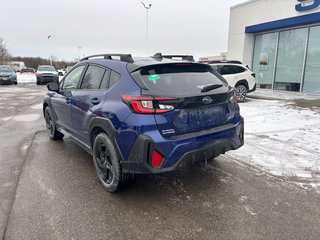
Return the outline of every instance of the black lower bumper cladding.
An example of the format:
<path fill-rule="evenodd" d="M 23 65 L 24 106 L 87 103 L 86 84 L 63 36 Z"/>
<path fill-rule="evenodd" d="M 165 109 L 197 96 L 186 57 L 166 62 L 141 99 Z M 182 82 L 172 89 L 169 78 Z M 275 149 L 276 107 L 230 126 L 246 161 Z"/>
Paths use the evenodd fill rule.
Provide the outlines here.
<path fill-rule="evenodd" d="M 124 172 L 128 173 L 145 174 L 154 174 L 172 171 L 186 164 L 205 160 L 206 159 L 210 159 L 218 156 L 230 150 L 235 150 L 243 146 L 244 142 L 244 128 L 242 123 L 234 138 L 230 139 L 217 140 L 212 144 L 203 148 L 188 152 L 183 155 L 173 166 L 166 168 L 152 168 L 149 163 L 150 159 L 150 152 L 155 149 L 161 152 L 161 149 L 157 148 L 156 144 L 154 143 L 152 139 L 147 136 L 142 135 L 138 137 L 129 155 L 128 159 L 121 162 L 122 167 Z"/>

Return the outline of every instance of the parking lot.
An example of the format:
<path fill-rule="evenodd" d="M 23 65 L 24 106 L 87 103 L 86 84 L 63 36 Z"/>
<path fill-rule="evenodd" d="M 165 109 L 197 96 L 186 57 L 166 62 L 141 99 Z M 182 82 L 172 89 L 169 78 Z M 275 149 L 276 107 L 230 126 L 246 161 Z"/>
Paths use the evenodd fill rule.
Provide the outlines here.
<path fill-rule="evenodd" d="M 294 98 L 286 99 L 279 95 L 275 94 L 266 98 L 266 93 L 257 94 L 240 105 L 241 111 L 245 118 L 245 146 L 237 151 L 228 153 L 208 162 L 189 165 L 175 172 L 158 175 L 145 175 L 137 176 L 117 194 L 110 194 L 100 186 L 92 162 L 92 157 L 67 138 L 59 142 L 51 141 L 47 135 L 42 114 L 42 101 L 47 86 L 39 86 L 31 83 L 14 86 L 0 86 L 0 204 L 0 239 L 318 239 L 320 235 L 319 185 L 320 179 L 318 138 L 319 128 L 319 107 L 309 102 L 318 101 L 313 98 L 300 101 Z"/>

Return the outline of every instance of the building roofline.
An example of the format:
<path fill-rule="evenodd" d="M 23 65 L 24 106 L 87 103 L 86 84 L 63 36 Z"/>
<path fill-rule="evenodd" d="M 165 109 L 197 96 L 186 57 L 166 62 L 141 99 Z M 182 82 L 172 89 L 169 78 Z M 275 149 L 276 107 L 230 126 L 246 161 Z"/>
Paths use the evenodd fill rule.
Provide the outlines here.
<path fill-rule="evenodd" d="M 260 1 L 262 0 L 249 0 L 244 2 L 230 7 L 230 9 L 234 9 L 245 5 L 248 5 L 255 2 Z"/>

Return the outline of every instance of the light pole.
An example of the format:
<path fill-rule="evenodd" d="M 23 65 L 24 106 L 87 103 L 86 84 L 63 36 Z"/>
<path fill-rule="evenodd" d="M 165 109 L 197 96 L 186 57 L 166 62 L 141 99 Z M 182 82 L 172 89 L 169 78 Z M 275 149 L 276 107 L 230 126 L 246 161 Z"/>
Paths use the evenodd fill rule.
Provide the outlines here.
<path fill-rule="evenodd" d="M 146 10 L 146 52 L 148 55 L 148 12 L 152 5 L 153 4 L 148 3 L 150 4 L 146 4 L 142 2 L 141 3 Z"/>
<path fill-rule="evenodd" d="M 50 55 L 50 64 L 52 67 L 52 55 Z M 50 35 L 49 34 L 47 38 L 48 38 L 49 41 L 52 36 L 52 34 L 51 34 Z"/>
<path fill-rule="evenodd" d="M 80 51 L 84 48 L 82 46 L 78 46 L 79 52 L 79 62 L 81 58 L 81 52 L 83 51 Z"/>

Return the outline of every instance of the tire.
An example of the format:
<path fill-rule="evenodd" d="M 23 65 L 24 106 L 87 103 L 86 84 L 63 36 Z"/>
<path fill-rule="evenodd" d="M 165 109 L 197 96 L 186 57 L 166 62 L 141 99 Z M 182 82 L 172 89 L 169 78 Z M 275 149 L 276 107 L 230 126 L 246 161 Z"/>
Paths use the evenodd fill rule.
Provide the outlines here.
<path fill-rule="evenodd" d="M 93 160 L 97 175 L 102 185 L 106 191 L 111 192 L 116 192 L 119 188 L 125 181 L 127 174 L 123 174 L 117 154 L 114 146 L 109 137 L 104 133 L 100 133 L 95 137 L 93 147 Z"/>
<path fill-rule="evenodd" d="M 247 90 L 246 86 L 245 86 L 241 84 L 236 87 L 237 89 L 237 91 L 238 101 L 243 102 L 246 98 L 248 90 Z"/>
<path fill-rule="evenodd" d="M 48 105 L 45 109 L 45 119 L 46 125 L 50 139 L 55 140 L 60 140 L 62 139 L 64 135 L 56 129 L 55 123 L 53 117 L 51 109 Z"/>

